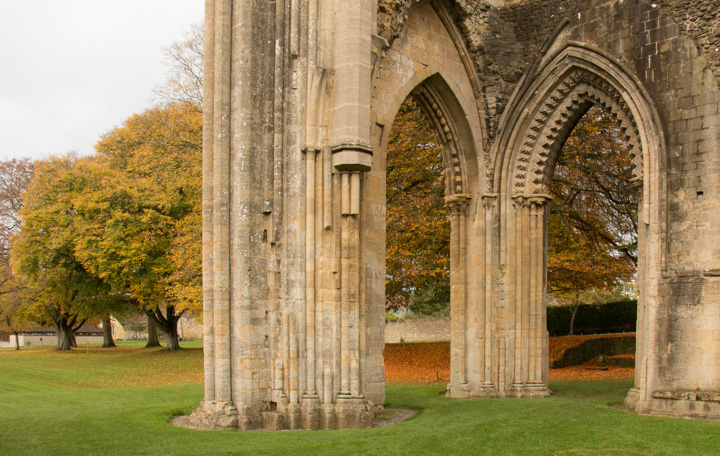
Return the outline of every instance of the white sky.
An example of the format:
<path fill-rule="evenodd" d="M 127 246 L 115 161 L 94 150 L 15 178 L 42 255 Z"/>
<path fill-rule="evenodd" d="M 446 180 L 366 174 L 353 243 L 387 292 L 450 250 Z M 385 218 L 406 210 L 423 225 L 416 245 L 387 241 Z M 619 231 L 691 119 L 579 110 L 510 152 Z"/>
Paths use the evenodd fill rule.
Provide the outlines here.
<path fill-rule="evenodd" d="M 156 98 L 151 89 L 165 81 L 167 68 L 163 63 L 163 48 L 173 42 L 182 40 L 191 25 L 203 22 L 204 0 L 0 0 L 0 160 L 25 157 L 41 158 L 74 150 L 83 155 L 90 154 L 102 134 L 123 123 L 125 119 L 150 107 Z"/>

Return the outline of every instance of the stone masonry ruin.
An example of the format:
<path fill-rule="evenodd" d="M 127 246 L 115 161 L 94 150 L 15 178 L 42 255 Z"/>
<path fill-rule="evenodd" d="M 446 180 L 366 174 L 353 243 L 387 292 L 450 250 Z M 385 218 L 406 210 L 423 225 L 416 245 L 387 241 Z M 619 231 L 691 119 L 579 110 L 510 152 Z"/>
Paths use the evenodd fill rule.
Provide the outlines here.
<path fill-rule="evenodd" d="M 452 398 L 548 396 L 548 341 L 545 317 L 546 238 L 548 191 L 558 153 L 577 121 L 595 104 L 615 117 L 632 149 L 636 187 L 639 194 L 639 299 L 635 387 L 627 394 L 626 405 L 642 414 L 720 418 L 720 0 L 222 0 L 206 0 L 203 221 L 205 399 L 189 418 L 192 426 L 208 428 L 320 429 L 368 427 L 385 400 L 383 344 L 385 257 L 385 165 L 389 133 L 398 109 L 407 97 L 413 97 L 434 127 L 446 169 L 446 200 L 451 219 L 451 376 L 447 394 Z"/>

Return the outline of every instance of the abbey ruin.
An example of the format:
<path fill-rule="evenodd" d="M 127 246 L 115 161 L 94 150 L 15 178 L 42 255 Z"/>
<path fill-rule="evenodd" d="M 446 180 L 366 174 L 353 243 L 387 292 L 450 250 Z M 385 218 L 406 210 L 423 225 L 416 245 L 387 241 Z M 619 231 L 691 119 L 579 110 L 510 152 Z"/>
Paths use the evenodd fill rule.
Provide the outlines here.
<path fill-rule="evenodd" d="M 451 217 L 451 315 L 452 321 L 450 398 L 541 397 L 549 394 L 545 288 L 548 187 L 560 149 L 576 123 L 592 105 L 600 105 L 616 118 L 634 155 L 634 181 L 640 196 L 639 299 L 635 387 L 628 392 L 625 405 L 642 414 L 720 418 L 720 0 L 206 0 L 203 241 L 205 353 L 205 399 L 189 418 L 194 425 L 209 428 L 319 429 L 368 427 L 384 402 L 385 166 L 389 132 L 401 103 L 411 96 L 433 124 L 445 164 L 446 201 Z"/>

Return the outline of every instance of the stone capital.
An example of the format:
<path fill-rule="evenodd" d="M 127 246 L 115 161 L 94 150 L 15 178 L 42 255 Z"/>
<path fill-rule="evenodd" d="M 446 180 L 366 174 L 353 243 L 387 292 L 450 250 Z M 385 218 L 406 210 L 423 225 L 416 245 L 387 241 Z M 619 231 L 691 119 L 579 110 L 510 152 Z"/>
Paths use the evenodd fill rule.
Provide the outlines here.
<path fill-rule="evenodd" d="M 456 194 L 445 197 L 445 203 L 452 215 L 458 215 L 465 214 L 471 200 L 471 196 L 468 194 Z"/>
<path fill-rule="evenodd" d="M 321 152 L 321 148 L 317 146 L 307 146 L 307 145 L 302 148 L 302 152 L 307 156 L 311 154 L 315 154 L 316 155 Z"/>
<path fill-rule="evenodd" d="M 490 211 L 493 210 L 497 202 L 498 198 L 498 194 L 494 193 L 486 193 L 481 196 L 482 203 L 486 211 Z"/>

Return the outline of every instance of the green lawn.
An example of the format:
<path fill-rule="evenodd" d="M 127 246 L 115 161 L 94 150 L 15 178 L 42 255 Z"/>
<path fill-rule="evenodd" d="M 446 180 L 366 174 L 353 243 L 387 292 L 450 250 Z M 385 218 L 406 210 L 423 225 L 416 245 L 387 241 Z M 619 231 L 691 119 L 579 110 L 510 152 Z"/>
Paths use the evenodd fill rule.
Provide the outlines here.
<path fill-rule="evenodd" d="M 574 455 L 720 455 L 720 423 L 636 416 L 608 406 L 620 403 L 631 383 L 631 379 L 553 383 L 550 387 L 559 394 L 547 399 L 499 400 L 452 400 L 438 397 L 444 386 L 435 384 L 394 384 L 387 387 L 387 406 L 421 408 L 421 413 L 411 420 L 386 428 L 350 431 L 254 432 L 216 431 L 192 431 L 168 425 L 169 416 L 190 411 L 202 400 L 202 353 L 200 348 L 190 348 L 176 352 L 149 350 L 130 344 L 116 349 L 89 348 L 62 353 L 50 349 L 0 350 L 0 455 L 202 455 L 263 454 L 335 455 L 358 454 L 370 455 L 401 454 Z M 139 384 L 156 386 L 122 386 Z"/>

